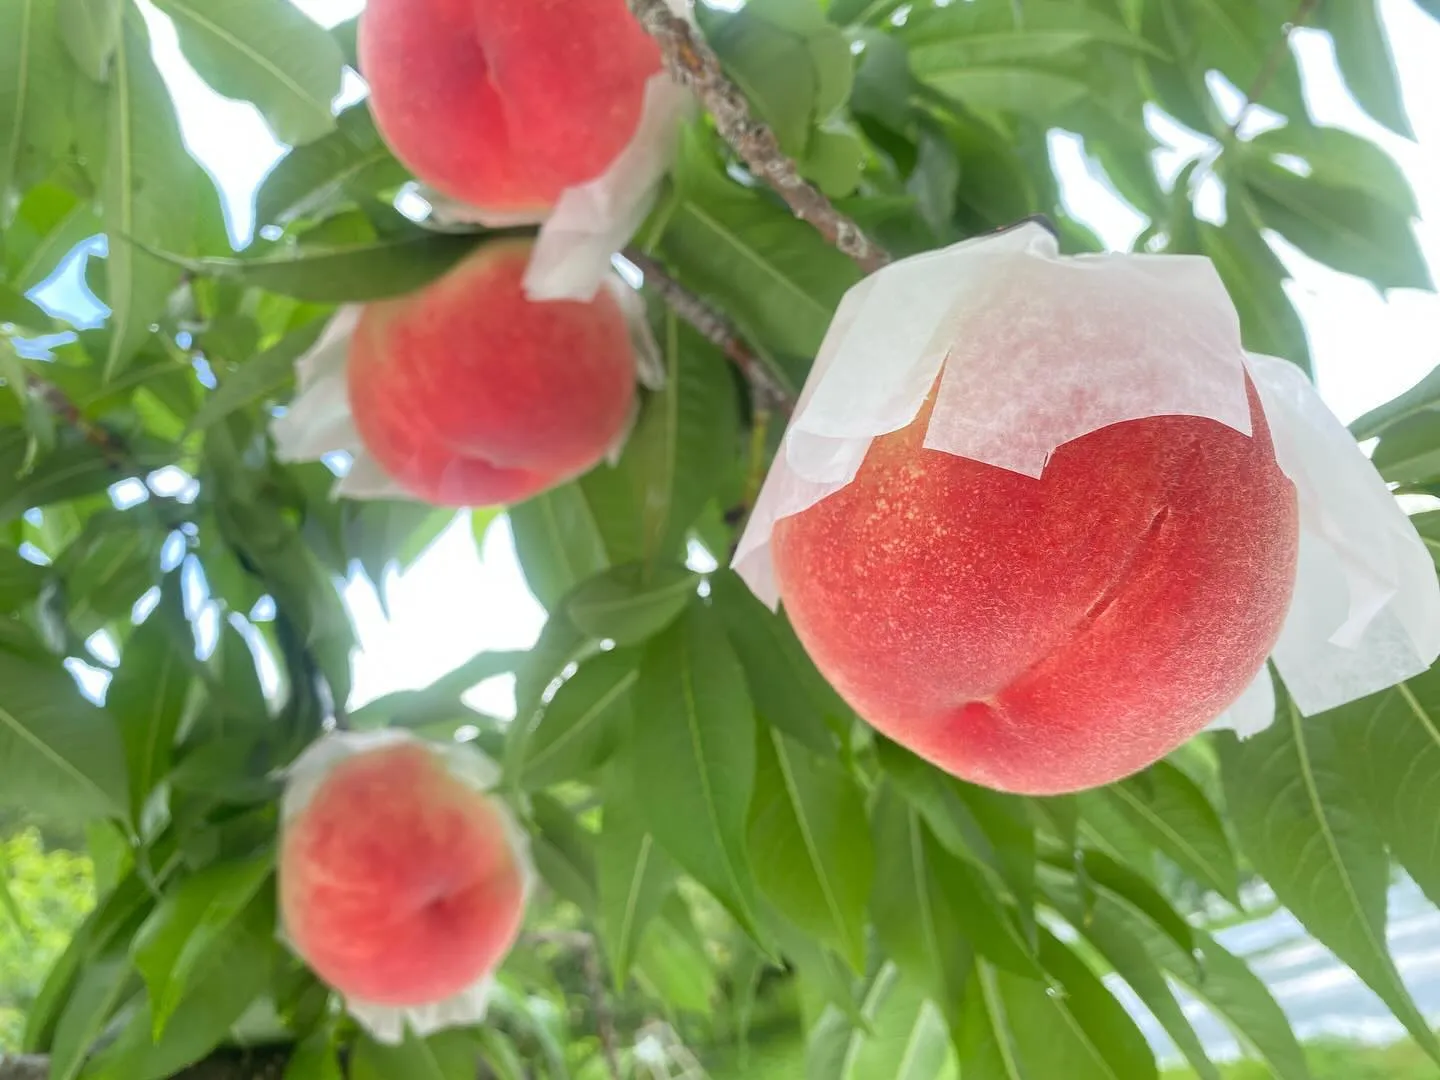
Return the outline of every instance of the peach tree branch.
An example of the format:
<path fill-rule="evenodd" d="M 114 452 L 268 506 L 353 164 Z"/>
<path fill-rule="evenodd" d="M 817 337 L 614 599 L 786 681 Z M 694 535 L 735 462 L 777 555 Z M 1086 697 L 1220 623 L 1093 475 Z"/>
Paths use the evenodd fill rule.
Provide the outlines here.
<path fill-rule="evenodd" d="M 813 226 L 828 242 L 855 261 L 868 274 L 889 263 L 889 254 L 868 238 L 858 224 L 835 207 L 828 198 L 801 176 L 795 163 L 781 149 L 772 129 L 754 115 L 744 95 L 725 75 L 718 57 L 686 19 L 673 13 L 665 0 L 627 0 L 632 13 L 659 46 L 670 76 L 694 92 L 714 120 L 719 132 L 755 176 L 762 179 L 784 200 L 795 216 Z"/>
<path fill-rule="evenodd" d="M 634 246 L 622 251 L 623 257 L 644 273 L 644 286 L 653 290 L 675 313 L 720 350 L 741 372 L 749 384 L 756 410 L 788 416 L 794 405 L 794 395 L 777 380 L 763 361 L 724 317 L 670 276 L 659 261 Z"/>

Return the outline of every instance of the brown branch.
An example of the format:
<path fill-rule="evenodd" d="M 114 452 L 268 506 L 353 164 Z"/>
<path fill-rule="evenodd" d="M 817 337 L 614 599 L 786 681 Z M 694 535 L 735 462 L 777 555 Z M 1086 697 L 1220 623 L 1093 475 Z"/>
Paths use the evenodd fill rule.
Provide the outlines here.
<path fill-rule="evenodd" d="M 794 404 L 794 395 L 777 380 L 763 361 L 725 318 L 671 277 L 657 260 L 636 248 L 624 249 L 623 256 L 644 273 L 644 285 L 654 290 L 671 309 L 711 343 L 717 346 L 745 377 L 750 387 L 756 411 L 778 413 L 788 418 Z"/>
<path fill-rule="evenodd" d="M 1271 47 L 1256 78 L 1246 93 L 1245 100 L 1236 119 L 1229 129 L 1230 138 L 1234 138 L 1253 106 L 1266 91 L 1288 56 L 1290 38 L 1294 31 L 1305 26 L 1318 6 L 1320 0 L 1300 0 L 1294 16 L 1283 28 L 1283 33 Z"/>
<path fill-rule="evenodd" d="M 837 209 L 819 190 L 802 178 L 795 163 L 782 151 L 772 129 L 753 114 L 744 95 L 724 74 L 717 55 L 685 19 L 673 13 L 665 0 L 627 0 L 632 13 L 659 46 L 667 69 L 674 79 L 694 91 L 713 118 L 721 135 L 754 174 L 770 185 L 800 219 L 813 226 L 829 243 L 851 258 L 869 274 L 889 263 L 889 255 L 867 237 L 858 224 Z"/>

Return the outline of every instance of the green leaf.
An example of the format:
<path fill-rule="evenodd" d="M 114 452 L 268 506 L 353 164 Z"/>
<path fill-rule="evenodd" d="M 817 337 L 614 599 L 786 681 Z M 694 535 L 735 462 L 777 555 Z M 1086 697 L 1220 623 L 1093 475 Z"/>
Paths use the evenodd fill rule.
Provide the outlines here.
<path fill-rule="evenodd" d="M 282 1080 L 346 1080 L 343 1076 L 330 1031 L 321 1030 L 299 1043 L 287 1064 Z"/>
<path fill-rule="evenodd" d="M 471 1034 L 461 1031 L 447 1031 L 422 1039 L 407 1031 L 404 1042 L 397 1045 L 382 1044 L 363 1036 L 357 1041 L 351 1063 L 350 1080 L 474 1080 L 479 1062 L 478 1048 Z"/>
<path fill-rule="evenodd" d="M 143 249 L 185 250 L 190 246 L 195 206 L 192 178 L 195 165 L 184 149 L 173 106 L 151 55 L 148 35 L 138 10 L 127 7 L 109 89 L 108 142 L 102 193 L 103 221 L 110 245 L 105 265 L 108 286 L 106 300 L 112 312 L 104 375 L 107 382 L 119 375 L 150 336 L 150 326 L 163 312 L 168 296 L 179 280 L 180 271 Z"/>
<path fill-rule="evenodd" d="M 1309 370 L 1310 354 L 1304 325 L 1281 284 L 1289 275 L 1268 244 L 1232 198 L 1225 226 L 1217 227 L 1204 222 L 1196 222 L 1199 252 L 1210 258 L 1235 304 L 1240 318 L 1243 343 L 1250 350 L 1290 360 Z"/>
<path fill-rule="evenodd" d="M 573 483 L 559 486 L 509 509 L 508 514 L 513 532 L 516 553 L 530 589 L 547 609 L 552 610 L 563 595 L 582 582 L 594 577 L 607 566 L 606 552 L 589 507 L 579 487 Z"/>
<path fill-rule="evenodd" d="M 92 202 L 58 183 L 42 182 L 30 188 L 21 201 L 7 230 L 3 254 L 7 281 L 17 292 L 26 292 L 45 279 L 79 242 L 102 231 Z"/>
<path fill-rule="evenodd" d="M 271 396 L 290 383 L 294 376 L 295 361 L 319 339 L 325 325 L 324 320 L 316 320 L 286 335 L 278 342 L 263 352 L 247 360 L 231 374 L 225 377 L 214 392 L 208 395 L 189 423 L 189 430 L 202 430 L 237 411 Z"/>
<path fill-rule="evenodd" d="M 907 977 L 915 980 L 940 1007 L 950 1021 L 957 1017 L 974 962 L 974 948 L 932 870 L 936 848 L 917 812 L 903 800 L 892 784 L 883 785 L 871 813 L 876 863 L 870 911 L 881 946 Z"/>
<path fill-rule="evenodd" d="M 1042 118 L 1053 117 L 1058 110 L 1085 97 L 1089 91 L 1085 83 L 1072 77 L 1021 65 L 955 66 L 946 52 L 932 53 L 928 50 L 920 50 L 921 56 L 912 56 L 912 66 L 921 81 L 972 109 L 1022 113 Z"/>
<path fill-rule="evenodd" d="M 634 970 L 642 984 L 672 1007 L 681 1011 L 704 1015 L 712 1012 L 712 1003 L 717 993 L 717 979 L 711 963 L 699 943 L 675 927 L 668 916 L 653 920 L 642 939 Z"/>
<path fill-rule="evenodd" d="M 1288 1018 L 1265 985 L 1244 962 L 1227 951 L 1206 934 L 1196 931 L 1202 977 L 1187 987 L 1198 997 L 1205 1001 L 1226 1020 L 1239 1037 L 1251 1046 L 1273 1071 L 1277 1080 L 1309 1080 L 1310 1074 L 1302 1048 L 1290 1026 Z M 1184 975 L 1175 974 L 1183 983 Z"/>
<path fill-rule="evenodd" d="M 134 521 L 135 515 L 105 514 L 92 518 L 92 523 L 105 522 L 104 531 L 92 528 L 64 553 L 61 560 L 67 593 L 72 605 L 71 621 L 82 626 L 94 615 L 102 621 L 128 614 L 138 598 L 160 579 L 159 547 L 163 537 L 144 523 Z"/>
<path fill-rule="evenodd" d="M 536 795 L 533 800 L 533 817 L 538 830 L 532 837 L 532 852 L 537 869 L 549 885 L 561 896 L 573 903 L 589 916 L 598 911 L 598 881 L 594 855 L 594 837 L 561 802 L 547 795 Z"/>
<path fill-rule="evenodd" d="M 291 5 L 280 3 L 256 4 L 248 0 L 156 0 L 157 7 L 174 20 L 182 52 L 203 79 L 225 96 L 255 103 L 280 141 L 293 145 L 307 143 L 335 129 L 330 103 L 339 92 L 344 61 L 339 45 L 328 32 Z"/>
<path fill-rule="evenodd" d="M 128 805 L 124 750 L 113 717 L 85 701 L 65 672 L 35 664 L 0 651 L 0 796 L 3 801 L 39 813 L 76 820 L 107 814 L 122 816 Z"/>
<path fill-rule="evenodd" d="M 1440 367 L 1437 367 L 1411 388 L 1390 401 L 1373 409 L 1351 423 L 1350 429 L 1355 438 L 1362 441 L 1385 433 L 1386 429 L 1411 417 L 1433 411 L 1440 411 Z"/>
<path fill-rule="evenodd" d="M 207 962 L 185 990 L 158 1041 L 153 1039 L 154 1024 L 149 1006 L 138 1009 L 111 1045 L 87 1063 L 81 1080 L 163 1080 L 210 1053 L 229 1033 L 241 1016 L 269 989 L 274 949 L 274 898 L 262 890 L 223 935 L 217 936 L 207 951 Z"/>
<path fill-rule="evenodd" d="M 38 178 L 37 174 L 64 148 L 71 129 L 68 106 L 71 67 L 62 50 L 57 30 L 56 0 L 10 0 L 0 8 L 0 230 L 10 225 L 13 196 Z"/>
<path fill-rule="evenodd" d="M 120 42 L 124 5 L 122 0 L 58 0 L 59 34 L 75 65 L 91 80 L 103 83 L 108 79 L 111 63 Z"/>
<path fill-rule="evenodd" d="M 227 953 L 233 929 L 261 888 L 271 878 L 272 864 L 268 857 L 241 862 L 216 864 L 186 879 L 176 890 L 164 897 L 136 934 L 130 954 L 147 985 L 155 1040 L 159 1042 L 170 1019 L 194 983 L 203 980 L 218 956 Z"/>
<path fill-rule="evenodd" d="M 1066 863 L 1054 859 L 1053 864 L 1065 869 L 1078 869 L 1088 887 L 1098 886 L 1107 889 L 1144 914 L 1171 939 L 1184 957 L 1191 957 L 1197 948 L 1193 929 L 1185 918 L 1162 893 L 1136 870 L 1100 851 L 1086 849 L 1081 852 L 1077 861 Z"/>
<path fill-rule="evenodd" d="M 1158 848 L 1198 882 L 1213 889 L 1239 908 L 1239 873 L 1234 854 L 1218 814 L 1200 788 L 1174 765 L 1161 761 L 1143 772 L 1104 789 L 1136 826 Z"/>
<path fill-rule="evenodd" d="M 713 607 L 724 624 L 731 644 L 741 663 L 757 713 L 768 722 L 811 749 L 823 753 L 833 753 L 835 741 L 826 721 L 840 728 L 853 714 L 815 668 L 783 614 L 768 611 L 733 572 L 724 570 L 709 577 Z"/>
<path fill-rule="evenodd" d="M 1202 1080 L 1219 1080 L 1219 1072 L 1207 1056 L 1204 1048 L 1142 936 L 1138 934 L 1128 913 L 1104 891 L 1095 891 L 1087 900 L 1079 887 L 1062 885 L 1053 876 L 1044 893 L 1066 920 L 1087 939 L 1135 993 L 1168 1034 Z"/>
<path fill-rule="evenodd" d="M 1416 484 L 1430 482 L 1440 476 L 1440 412 L 1426 410 L 1398 419 L 1386 427 L 1380 442 L 1371 456 L 1371 461 L 1384 479 L 1391 482 Z"/>
<path fill-rule="evenodd" d="M 633 478 L 637 506 L 627 507 L 630 517 L 639 519 L 642 556 L 650 560 L 672 556 L 682 551 L 686 534 L 736 462 L 738 418 L 733 375 L 720 353 L 668 311 L 662 327 L 666 382 L 662 390 L 651 396 L 628 444 L 620 467 Z"/>
<path fill-rule="evenodd" d="M 367 107 L 362 104 L 347 108 L 336 118 L 339 129 L 294 150 L 281 159 L 263 181 L 256 196 L 256 223 L 282 225 L 297 217 L 314 215 L 339 202 L 346 194 L 369 195 L 380 189 L 401 184 L 408 175 L 380 138 Z"/>
<path fill-rule="evenodd" d="M 396 237 L 348 245 L 306 247 L 301 255 L 246 259 L 224 258 L 188 259 L 176 255 L 178 245 L 159 245 L 166 260 L 190 272 L 317 303 L 362 302 L 390 297 L 415 290 L 440 276 L 474 248 L 479 238 L 474 234 L 407 232 Z"/>
<path fill-rule="evenodd" d="M 173 574 L 162 591 L 161 603 L 126 643 L 121 666 L 107 693 L 106 706 L 118 725 L 125 748 L 131 799 L 131 820 L 138 823 L 147 798 L 169 772 L 176 736 L 184 711 L 192 679 L 190 664 L 193 641 L 184 613 L 178 576 Z"/>
<path fill-rule="evenodd" d="M 1340 128 L 1291 123 L 1259 134 L 1248 143 L 1242 145 L 1244 152 L 1266 156 L 1272 161 L 1281 156 L 1297 157 L 1309 165 L 1311 178 L 1327 185 L 1366 192 L 1408 217 L 1418 217 L 1420 212 L 1414 192 L 1397 162 L 1375 143 Z"/>
<path fill-rule="evenodd" d="M 567 606 L 569 617 L 577 628 L 595 640 L 613 640 L 620 646 L 641 644 L 675 621 L 695 597 L 699 576 L 682 566 L 666 564 L 656 566 L 633 563 L 604 571 L 581 584 L 571 593 Z"/>
<path fill-rule="evenodd" d="M 616 989 L 623 989 L 642 935 L 660 910 L 674 882 L 676 870 L 671 859 L 655 841 L 634 803 L 634 792 L 622 771 L 613 773 L 604 802 L 603 820 L 596 848 L 596 856 L 602 933 Z"/>
<path fill-rule="evenodd" d="M 1228 804 L 1244 854 L 1273 888 L 1276 896 L 1318 940 L 1327 946 L 1381 997 L 1426 1052 L 1440 1061 L 1440 1045 L 1402 983 L 1387 947 L 1385 933 L 1389 866 L 1382 840 L 1361 795 L 1349 782 L 1349 748 L 1334 727 L 1303 720 L 1292 700 L 1282 699 L 1274 726 L 1243 742 L 1230 736 L 1220 740 L 1222 775 Z"/>
<path fill-rule="evenodd" d="M 1259 978 L 1243 963 L 1202 932 L 1186 927 L 1183 939 L 1156 923 L 1153 909 L 1136 902 L 1133 894 L 1116 890 L 1110 882 L 1091 878 L 1083 884 L 1077 875 L 1071 884 L 1062 884 L 1061 906 L 1073 909 L 1082 902 L 1079 913 L 1087 918 L 1097 900 L 1108 925 L 1119 920 L 1127 951 L 1137 948 L 1167 972 L 1168 976 L 1211 1007 L 1233 1028 L 1237 1036 L 1254 1049 L 1281 1080 L 1310 1080 L 1304 1055 L 1286 1016 Z M 1054 896 L 1056 885 L 1068 879 L 1047 869 L 1042 871 L 1047 893 Z M 1180 918 L 1171 908 L 1171 918 Z"/>
<path fill-rule="evenodd" d="M 835 1007 L 827 1008 L 811 1034 L 807 1051 L 806 1080 L 867 1080 L 878 1076 L 900 1080 L 937 1080 L 954 1076 L 956 1067 L 947 1026 L 940 1013 L 915 984 L 903 978 L 894 963 L 884 963 L 866 988 L 860 1008 L 867 1027 L 855 1024 Z"/>
<path fill-rule="evenodd" d="M 48 575 L 44 568 L 26 559 L 13 549 L 0 547 L 0 610 L 13 611 L 32 601 L 40 594 Z"/>
<path fill-rule="evenodd" d="M 809 227 L 757 191 L 740 187 L 719 170 L 702 134 L 692 127 L 684 133 L 675 169 L 676 201 L 666 220 L 660 246 L 666 262 L 682 281 L 700 293 L 713 297 L 738 325 L 767 348 L 786 355 L 814 356 L 844 291 L 859 279 L 859 269 Z M 789 377 L 797 386 L 804 372 L 790 372 Z"/>
<path fill-rule="evenodd" d="M 1320 6 L 1317 24 L 1330 33 L 1334 43 L 1337 63 L 1351 93 L 1366 112 L 1397 134 L 1413 139 L 1414 134 L 1405 110 L 1393 56 L 1375 0 L 1331 0 Z"/>
<path fill-rule="evenodd" d="M 1372 820 L 1393 856 L 1432 901 L 1440 904 L 1440 817 L 1432 812 L 1436 791 L 1440 791 L 1440 667 L 1420 676 L 1309 722 L 1335 725 L 1345 748 L 1344 758 L 1351 781 L 1368 804 Z"/>
<path fill-rule="evenodd" d="M 755 721 L 739 665 L 711 611 L 693 604 L 683 618 L 647 645 L 635 692 L 635 725 L 629 756 L 636 788 L 650 828 L 660 846 L 725 905 L 749 933 L 763 944 L 745 838 L 747 815 L 755 780 Z"/>
<path fill-rule="evenodd" d="M 768 725 L 760 724 L 754 795 L 750 811 L 749 849 L 756 880 L 765 894 L 792 923 L 835 947 L 858 972 L 864 970 L 866 909 L 874 873 L 874 862 L 862 794 L 853 780 L 830 758 L 821 758 Z"/>
<path fill-rule="evenodd" d="M 481 1057 L 494 1073 L 497 1080 L 529 1080 L 525 1065 L 513 1040 L 507 1035 L 494 1027 L 483 1027 L 476 1033 L 481 1047 Z"/>
<path fill-rule="evenodd" d="M 1063 970 L 1064 994 L 1052 994 L 1044 984 L 995 969 L 983 960 L 976 963 L 957 1037 L 962 1076 L 967 1080 L 1043 1080 L 1062 1076 L 1072 1080 L 1140 1080 L 1156 1077 L 1155 1065 L 1141 1035 L 1129 1036 L 1134 1024 L 1093 975 L 1048 933 L 1042 934 L 1042 949 L 1047 952 L 1047 968 Z M 1101 1041 L 1126 1064 L 1118 1069 L 1101 1048 Z M 1031 1037 L 1034 1032 L 1043 1032 L 1045 1037 Z"/>
<path fill-rule="evenodd" d="M 818 177 L 815 167 L 819 147 L 827 141 L 825 133 L 814 129 L 848 99 L 853 75 L 853 60 L 843 33 L 827 21 L 816 0 L 770 0 L 726 15 L 704 7 L 697 9 L 707 38 L 723 62 L 727 73 L 776 135 L 782 150 L 799 164 L 802 174 L 815 181 Z M 846 194 L 854 185 L 854 179 L 839 184 L 836 194 Z"/>
<path fill-rule="evenodd" d="M 639 677 L 638 656 L 630 650 L 616 650 L 587 659 L 550 699 L 527 742 L 521 775 L 524 788 L 537 789 L 583 775 L 597 766 L 619 741 L 630 725 L 631 693 Z"/>
<path fill-rule="evenodd" d="M 71 1080 L 78 1075 L 93 1045 L 134 984 L 134 971 L 127 956 L 120 950 L 90 960 L 81 971 L 59 1017 L 50 1051 L 50 1080 Z"/>
<path fill-rule="evenodd" d="M 1242 178 L 1264 225 L 1274 229 L 1308 255 L 1340 271 L 1364 277 L 1382 289 L 1401 287 L 1433 289 L 1430 274 L 1413 232 L 1410 216 L 1367 192 L 1327 185 L 1314 178 L 1303 178 L 1271 162 L 1246 159 Z"/>

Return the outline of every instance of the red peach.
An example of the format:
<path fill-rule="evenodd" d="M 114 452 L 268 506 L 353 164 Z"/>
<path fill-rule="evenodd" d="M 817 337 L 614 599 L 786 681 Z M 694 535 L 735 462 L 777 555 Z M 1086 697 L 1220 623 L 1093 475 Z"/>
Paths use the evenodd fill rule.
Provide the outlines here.
<path fill-rule="evenodd" d="M 384 470 L 401 486 L 420 499 L 440 505 L 475 506 L 519 501 L 580 474 L 596 464 L 622 435 L 635 399 L 635 360 L 626 318 L 615 298 L 603 288 L 592 301 L 529 301 L 521 284 L 532 245 L 527 241 L 493 241 L 441 278 L 417 292 L 365 306 L 350 345 L 348 380 L 351 409 L 363 443 Z"/>
<path fill-rule="evenodd" d="M 321 979 L 347 996 L 373 1004 L 401 1007 L 435 1003 L 458 993 L 495 969 L 515 939 L 523 917 L 524 877 L 500 811 L 490 799 L 448 773 L 441 758 L 421 744 L 403 744 L 360 753 L 339 763 L 320 785 L 308 805 L 286 825 L 279 863 L 280 899 L 284 925 L 297 950 Z"/>
<path fill-rule="evenodd" d="M 387 143 L 416 176 L 446 194 L 492 212 L 537 217 L 554 204 L 562 190 L 602 174 L 638 128 L 646 81 L 662 67 L 658 48 L 628 12 L 625 0 L 369 0 L 359 22 L 359 63 L 370 88 L 370 108 Z"/>
<path fill-rule="evenodd" d="M 874 441 L 854 481 L 800 514 L 780 520 L 771 539 L 774 563 L 785 608 L 812 658 L 838 691 L 877 729 L 956 776 L 1002 790 L 1041 795 L 1100 786 L 1142 769 L 1205 727 L 1250 684 L 1274 644 L 1288 607 L 1296 569 L 1299 512 L 1294 487 L 1277 466 L 1265 416 L 1247 380 L 1253 438 L 1208 419 L 1169 414 L 1116 424 L 1067 443 L 1054 452 L 1039 480 L 922 446 L 932 403 L 908 426 Z"/>

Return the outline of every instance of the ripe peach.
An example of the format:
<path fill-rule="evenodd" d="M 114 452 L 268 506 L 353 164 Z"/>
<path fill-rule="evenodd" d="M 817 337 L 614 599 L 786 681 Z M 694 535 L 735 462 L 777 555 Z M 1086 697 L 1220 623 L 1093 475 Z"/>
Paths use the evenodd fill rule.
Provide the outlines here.
<path fill-rule="evenodd" d="M 370 88 L 370 107 L 385 140 L 415 175 L 447 195 L 493 212 L 538 220 L 556 202 L 562 190 L 602 174 L 638 128 L 646 81 L 662 67 L 658 48 L 628 12 L 625 0 L 369 0 L 359 22 L 359 63 Z"/>
<path fill-rule="evenodd" d="M 321 783 L 310 802 L 286 824 L 279 863 L 280 900 L 284 925 L 295 947 L 321 979 L 346 995 L 375 1005 L 412 1006 L 439 1002 L 469 987 L 497 967 L 516 937 L 524 914 L 524 875 L 501 812 L 489 798 L 449 774 L 441 757 L 421 743 L 405 743 L 365 751 L 339 762 Z"/>
<path fill-rule="evenodd" d="M 1297 494 L 1276 463 L 1266 419 L 1248 382 L 1253 438 L 1208 419 L 1168 414 L 1111 425 L 1059 447 L 1039 480 L 922 446 L 931 404 L 908 426 L 874 441 L 854 481 L 805 511 L 777 522 L 771 541 L 775 570 L 786 610 L 813 660 L 841 694 L 880 731 L 957 776 L 1003 790 L 1049 795 L 1109 783 L 1148 765 L 1203 728 L 1241 693 L 1257 673 L 1279 634 L 1295 578 L 1298 540 Z"/>
<path fill-rule="evenodd" d="M 626 318 L 614 296 L 602 289 L 591 302 L 529 301 L 521 284 L 532 243 L 506 240 L 488 243 L 448 274 L 415 293 L 366 305 L 351 342 L 347 377 L 351 409 L 363 443 L 384 470 L 407 491 L 430 503 L 460 506 L 517 502 L 585 471 L 599 461 L 625 430 L 635 394 L 635 360 Z"/>

